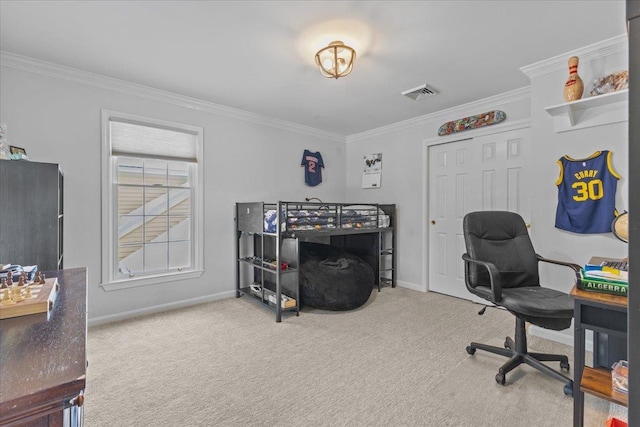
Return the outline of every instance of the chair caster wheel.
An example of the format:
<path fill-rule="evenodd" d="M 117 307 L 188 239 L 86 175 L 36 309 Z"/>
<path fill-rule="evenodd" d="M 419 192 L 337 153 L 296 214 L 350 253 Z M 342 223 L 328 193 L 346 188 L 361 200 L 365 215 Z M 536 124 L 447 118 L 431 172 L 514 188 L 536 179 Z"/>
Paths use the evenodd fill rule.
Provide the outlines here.
<path fill-rule="evenodd" d="M 476 349 L 470 346 L 467 346 L 466 349 L 467 353 L 471 355 L 475 354 L 476 350 Z"/>
<path fill-rule="evenodd" d="M 565 385 L 563 390 L 565 395 L 571 397 L 573 397 L 573 382 L 571 382 Z"/>
<path fill-rule="evenodd" d="M 570 366 L 569 362 L 560 362 L 560 365 L 561 369 L 567 372 L 569 372 L 570 368 Z"/>
<path fill-rule="evenodd" d="M 495 379 L 497 383 L 504 386 L 506 381 L 505 380 L 505 375 L 500 373 L 498 373 L 497 375 L 496 373 Z"/>

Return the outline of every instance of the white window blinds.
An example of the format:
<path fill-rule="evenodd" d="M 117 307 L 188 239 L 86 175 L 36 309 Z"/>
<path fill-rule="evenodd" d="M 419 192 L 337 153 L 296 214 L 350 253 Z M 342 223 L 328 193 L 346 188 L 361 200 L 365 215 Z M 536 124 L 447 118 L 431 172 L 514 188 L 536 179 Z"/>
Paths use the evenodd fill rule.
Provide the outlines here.
<path fill-rule="evenodd" d="M 145 125 L 133 122 L 118 120 L 109 118 L 109 127 L 111 146 L 111 154 L 115 156 L 124 156 L 147 157 L 193 162 L 197 162 L 197 134 L 188 131 L 162 127 Z"/>

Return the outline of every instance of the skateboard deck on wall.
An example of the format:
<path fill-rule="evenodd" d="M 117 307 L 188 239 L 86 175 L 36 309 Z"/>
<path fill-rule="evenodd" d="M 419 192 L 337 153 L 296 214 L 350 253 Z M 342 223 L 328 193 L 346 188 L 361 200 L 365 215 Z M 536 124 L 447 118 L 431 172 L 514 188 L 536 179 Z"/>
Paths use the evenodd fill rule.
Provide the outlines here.
<path fill-rule="evenodd" d="M 445 123 L 439 128 L 438 133 L 439 136 L 444 136 L 459 132 L 478 128 L 502 122 L 506 119 L 506 114 L 500 110 L 495 110 L 467 117 Z"/>

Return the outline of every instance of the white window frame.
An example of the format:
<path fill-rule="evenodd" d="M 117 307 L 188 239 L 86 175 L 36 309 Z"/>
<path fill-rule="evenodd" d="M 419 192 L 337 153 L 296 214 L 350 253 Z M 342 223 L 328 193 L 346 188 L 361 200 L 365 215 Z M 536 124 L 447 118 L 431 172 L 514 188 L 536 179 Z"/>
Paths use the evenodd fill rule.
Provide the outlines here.
<path fill-rule="evenodd" d="M 102 278 L 101 287 L 108 291 L 156 284 L 200 277 L 203 272 L 203 237 L 204 225 L 203 153 L 203 128 L 103 109 L 101 113 L 102 137 Z M 114 234 L 117 229 L 117 205 L 115 201 L 114 163 L 115 159 L 112 153 L 110 129 L 109 123 L 112 119 L 133 122 L 143 125 L 153 126 L 185 131 L 196 135 L 196 172 L 193 178 L 193 190 L 191 231 L 192 241 L 192 268 L 158 274 L 137 276 L 122 279 L 114 277 L 114 264 L 117 259 L 117 246 Z"/>

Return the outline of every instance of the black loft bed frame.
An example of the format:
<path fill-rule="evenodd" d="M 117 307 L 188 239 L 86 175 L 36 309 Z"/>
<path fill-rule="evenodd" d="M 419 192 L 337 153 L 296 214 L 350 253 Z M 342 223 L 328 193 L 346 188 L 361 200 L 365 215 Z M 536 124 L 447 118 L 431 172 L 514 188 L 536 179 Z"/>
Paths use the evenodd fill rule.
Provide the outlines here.
<path fill-rule="evenodd" d="M 339 246 L 361 258 L 373 268 L 379 292 L 383 284 L 396 288 L 396 213 L 395 204 L 329 203 L 317 202 L 294 202 L 280 201 L 274 203 L 256 202 L 236 203 L 236 253 L 237 259 L 236 296 L 252 295 L 276 311 L 276 321 L 280 321 L 282 311 L 294 311 L 299 314 L 299 303 L 295 307 L 283 308 L 280 303 L 283 293 L 299 301 L 299 290 L 297 273 L 299 266 L 299 242 L 311 242 L 328 244 Z M 265 301 L 265 294 L 258 295 L 250 290 L 247 278 L 242 276 L 243 264 L 251 264 L 248 269 L 253 271 L 250 281 L 262 283 L 273 280 L 273 291 L 276 303 Z M 315 212 L 328 219 L 331 229 L 319 224 L 309 229 L 301 229 L 299 224 L 290 224 L 287 219 L 295 215 L 305 218 L 305 212 L 308 217 L 316 218 Z M 353 215 L 353 211 L 375 211 L 375 215 L 364 215 L 365 220 L 359 221 Z M 271 229 L 265 230 L 265 216 L 269 213 L 276 218 Z M 243 236 L 253 236 L 248 242 L 243 242 Z M 272 261 L 271 265 L 262 265 L 263 260 Z M 260 265 L 256 265 L 256 259 L 260 259 Z M 383 227 L 386 223 L 388 216 L 388 226 Z M 286 263 L 286 269 L 281 267 Z"/>

